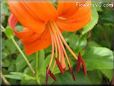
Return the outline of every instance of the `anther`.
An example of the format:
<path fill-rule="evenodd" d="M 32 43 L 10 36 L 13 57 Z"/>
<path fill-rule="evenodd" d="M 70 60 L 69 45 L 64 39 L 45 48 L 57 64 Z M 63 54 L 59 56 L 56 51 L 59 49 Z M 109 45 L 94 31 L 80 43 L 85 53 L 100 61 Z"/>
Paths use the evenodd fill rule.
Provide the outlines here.
<path fill-rule="evenodd" d="M 55 58 L 56 62 L 57 65 L 62 74 L 64 73 L 64 70 L 61 64 L 57 58 Z"/>
<path fill-rule="evenodd" d="M 55 76 L 51 71 L 47 65 L 46 72 L 46 86 L 48 82 L 48 76 L 49 76 L 54 80 L 56 81 L 56 77 Z"/>
<path fill-rule="evenodd" d="M 69 66 L 69 70 L 72 76 L 73 80 L 76 80 L 75 75 L 74 75 L 72 67 Z"/>
<path fill-rule="evenodd" d="M 82 57 L 80 52 L 79 51 L 78 57 L 78 61 L 77 65 L 76 72 L 79 72 L 81 67 L 82 66 L 84 74 L 85 75 L 87 75 L 86 65 L 85 62 Z"/>

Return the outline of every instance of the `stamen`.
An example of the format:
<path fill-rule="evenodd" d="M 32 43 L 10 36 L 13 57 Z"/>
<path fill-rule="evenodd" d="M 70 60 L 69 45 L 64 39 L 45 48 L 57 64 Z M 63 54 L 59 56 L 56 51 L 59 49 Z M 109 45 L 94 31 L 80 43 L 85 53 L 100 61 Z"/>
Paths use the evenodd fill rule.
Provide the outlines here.
<path fill-rule="evenodd" d="M 61 57 L 61 51 L 60 47 L 59 42 L 56 35 L 54 35 L 56 42 L 58 46 L 59 52 L 60 50 L 59 55 L 59 59 L 55 58 L 56 59 L 56 63 L 62 74 L 64 73 L 64 71 L 62 67 L 60 62 L 59 61 Z"/>
<path fill-rule="evenodd" d="M 62 17 L 57 17 L 59 18 L 57 19 L 66 20 L 66 18 Z"/>
<path fill-rule="evenodd" d="M 67 54 L 64 47 L 60 38 L 57 33 L 56 33 L 54 29 L 56 29 L 54 28 L 56 27 L 52 28 L 53 32 L 54 32 L 56 41 L 59 41 L 64 53 L 68 63 L 71 68 L 71 65 Z M 54 25 L 52 24 L 51 22 L 52 26 Z"/>
<path fill-rule="evenodd" d="M 51 29 L 53 30 L 55 37 L 55 38 L 59 43 L 56 44 L 60 44 L 60 48 L 61 48 L 60 50 L 64 53 L 62 53 L 64 57 L 64 54 L 65 54 L 65 57 L 66 57 L 68 64 L 70 72 L 72 74 L 72 78 L 75 80 L 75 77 L 70 63 L 70 60 L 68 56 L 64 47 L 63 43 L 62 43 L 62 40 L 61 37 L 58 31 L 57 31 L 57 29 L 54 29 L 55 28 L 55 25 L 54 28 Z M 66 46 L 70 52 L 73 52 L 72 54 L 76 57 L 76 55 L 74 55 L 74 52 L 70 48 L 68 45 Z M 63 41 L 64 42 L 64 44 L 67 42 L 65 40 Z M 54 24 L 51 23 L 52 25 Z M 56 27 L 57 28 L 57 27 Z M 55 31 L 56 30 L 56 31 Z M 64 38 L 63 38 L 64 39 Z M 65 42 L 64 41 L 65 41 Z"/>
<path fill-rule="evenodd" d="M 81 64 L 78 60 L 77 65 L 76 72 L 78 73 L 79 72 L 81 67 Z"/>
<path fill-rule="evenodd" d="M 65 71 L 66 65 L 64 55 L 64 54 L 61 43 L 60 42 L 59 40 L 60 47 L 61 53 L 61 59 L 60 60 L 62 64 L 62 66 L 64 69 Z"/>
<path fill-rule="evenodd" d="M 52 45 L 56 47 L 56 51 L 57 51 L 57 47 L 58 47 L 59 51 L 59 58 L 61 58 L 60 53 L 61 55 L 61 51 L 60 48 L 59 43 L 56 36 L 52 34 L 51 36 L 54 36 L 52 37 L 56 39 L 53 39 L 53 41 L 54 45 Z M 63 72 L 64 74 L 64 71 L 61 65 L 61 64 L 57 58 L 58 57 L 55 57 L 56 61 L 56 63 L 62 74 Z M 51 34 L 52 32 L 52 30 L 50 29 Z M 57 45 L 58 45 L 59 46 L 57 46 Z"/>
<path fill-rule="evenodd" d="M 79 51 L 78 57 L 78 61 L 77 65 L 76 72 L 79 72 L 81 67 L 82 66 L 84 74 L 85 75 L 87 75 L 86 65 L 85 62 L 82 57 L 80 52 Z"/>
<path fill-rule="evenodd" d="M 58 67 L 62 74 L 64 73 L 64 69 L 63 69 L 61 64 L 57 58 L 54 59 L 56 59 L 56 63 Z"/>
<path fill-rule="evenodd" d="M 56 81 L 56 78 L 52 72 L 50 71 L 49 66 L 47 66 L 46 71 L 46 86 L 48 82 L 48 76 L 50 75 L 51 78 Z"/>
<path fill-rule="evenodd" d="M 65 49 L 62 43 L 62 41 L 61 41 L 59 36 L 57 35 L 61 46 L 65 55 L 65 56 L 70 67 L 71 67 L 70 61 Z"/>
<path fill-rule="evenodd" d="M 46 85 L 48 82 L 48 75 L 51 75 L 49 76 L 55 80 L 56 80 L 56 78 L 52 72 L 51 73 L 50 69 L 54 56 L 54 41 L 53 34 L 50 28 L 51 39 L 52 41 L 52 51 L 51 58 L 49 64 L 49 65 L 46 69 Z"/>
<path fill-rule="evenodd" d="M 74 75 L 72 67 L 69 67 L 70 72 L 72 75 L 73 80 L 76 80 L 75 75 Z"/>
<path fill-rule="evenodd" d="M 76 60 L 78 59 L 76 55 L 66 42 L 60 31 L 56 25 L 54 21 L 53 24 L 56 29 L 54 30 L 57 30 L 57 34 L 59 34 L 59 36 L 60 36 L 62 41 L 63 41 L 64 44 L 72 55 L 73 55 Z"/>
<path fill-rule="evenodd" d="M 49 70 L 48 69 L 48 73 L 52 79 L 56 81 L 56 78 L 54 74 Z"/>
<path fill-rule="evenodd" d="M 58 48 L 58 47 L 55 39 L 52 40 L 54 40 L 55 52 L 55 56 L 57 59 L 58 55 L 58 50 L 57 52 Z M 53 72 L 56 65 L 56 61 L 55 60 L 52 70 Z"/>
<path fill-rule="evenodd" d="M 53 25 L 52 27 L 50 23 L 51 30 L 52 28 L 51 33 L 52 31 L 54 35 L 52 35 L 53 37 L 54 44 L 56 48 L 57 50 L 58 48 L 59 54 L 59 58 L 61 58 L 61 51 L 59 43 L 56 35 L 55 34 L 55 30 L 53 29 Z M 54 38 L 55 38 L 55 39 L 54 40 Z"/>
<path fill-rule="evenodd" d="M 87 74 L 87 72 L 85 62 L 83 60 L 82 65 L 83 63 L 82 67 L 83 65 L 83 70 L 85 77 Z"/>
<path fill-rule="evenodd" d="M 49 66 L 46 72 L 47 73 L 46 76 L 46 80 L 48 80 L 48 73 L 55 81 L 56 79 L 54 75 L 49 69 L 52 63 L 54 57 L 55 59 L 54 65 L 53 67 L 53 71 L 56 65 L 56 63 L 59 69 L 62 74 L 64 73 L 64 67 L 66 67 L 66 65 L 64 57 L 66 58 L 68 64 L 69 70 L 72 75 L 72 78 L 75 80 L 76 79 L 74 75 L 73 70 L 71 65 L 70 60 L 66 52 L 64 45 L 66 46 L 66 47 L 72 55 L 76 60 L 78 59 L 77 67 L 76 71 L 79 72 L 82 65 L 84 74 L 85 75 L 87 74 L 86 69 L 85 63 L 81 56 L 80 52 L 78 56 L 78 58 L 76 55 L 66 42 L 60 31 L 55 22 L 49 22 L 49 29 L 51 34 L 52 44 L 52 52 L 50 61 Z M 54 54 L 54 50 L 55 52 L 55 57 Z"/>
<path fill-rule="evenodd" d="M 52 39 L 54 40 L 55 50 L 55 56 L 57 59 L 58 55 L 58 50 L 57 52 L 58 49 L 57 44 L 55 40 L 56 39 Z M 56 61 L 55 60 L 52 70 L 53 72 L 56 65 Z"/>
<path fill-rule="evenodd" d="M 54 43 L 53 38 L 54 40 L 53 35 L 53 33 L 51 31 L 50 29 L 50 31 L 52 42 L 52 52 L 50 61 L 48 69 L 49 68 L 50 68 L 51 65 L 54 57 Z"/>
<path fill-rule="evenodd" d="M 60 48 L 61 51 L 59 52 L 61 53 L 61 57 L 59 57 L 59 61 L 62 61 L 60 62 L 63 69 L 63 71 L 66 67 L 64 56 L 63 51 L 60 45 L 59 44 Z M 55 57 L 57 58 L 57 44 L 54 38 L 55 43 L 56 53 Z M 54 70 L 56 63 L 55 61 L 54 64 L 52 71 Z"/>
<path fill-rule="evenodd" d="M 48 82 L 48 67 L 46 67 L 46 86 Z"/>
<path fill-rule="evenodd" d="M 58 57 L 58 53 L 57 55 L 58 52 L 57 50 L 58 48 L 56 41 L 55 43 L 55 38 L 54 40 L 55 50 L 55 57 Z"/>
<path fill-rule="evenodd" d="M 53 66 L 52 71 L 53 72 L 56 65 L 56 61 L 55 61 Z"/>

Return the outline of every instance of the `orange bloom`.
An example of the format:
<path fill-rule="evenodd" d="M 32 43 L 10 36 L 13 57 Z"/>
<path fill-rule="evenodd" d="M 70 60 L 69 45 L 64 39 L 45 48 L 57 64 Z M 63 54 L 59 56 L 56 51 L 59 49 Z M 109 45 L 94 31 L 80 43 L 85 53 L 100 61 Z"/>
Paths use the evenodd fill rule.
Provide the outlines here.
<path fill-rule="evenodd" d="M 52 47 L 52 53 L 49 65 L 48 65 L 46 74 L 47 76 L 49 75 L 55 80 L 56 80 L 54 76 L 50 70 L 49 70 L 52 64 L 52 62 L 55 58 L 55 62 L 62 73 L 64 73 L 64 71 L 66 67 L 66 62 L 68 65 L 69 69 L 72 74 L 72 75 L 75 80 L 74 75 L 71 66 L 70 60 L 66 52 L 65 47 L 67 48 L 72 55 L 76 60 L 78 59 L 74 52 L 72 50 L 68 45 L 65 40 L 61 33 L 64 31 L 73 32 L 79 30 L 89 22 L 91 18 L 91 7 L 90 5 L 91 1 L 89 0 L 84 0 L 81 2 L 76 2 L 75 0 L 72 2 L 63 2 L 60 0 L 58 0 L 57 8 L 56 9 L 50 1 L 51 0 L 45 0 L 45 2 L 29 1 L 28 2 L 23 0 L 24 1 L 13 0 L 9 0 L 8 2 L 9 8 L 12 14 L 11 15 L 9 19 L 9 24 L 13 29 L 15 33 L 15 34 L 22 42 L 24 46 L 26 54 L 30 55 L 31 54 L 48 47 L 51 43 Z M 16 30 L 15 26 L 17 23 L 18 21 L 24 28 L 22 29 L 24 30 L 20 32 Z M 83 64 L 84 63 L 83 67 L 84 65 L 85 67 L 84 59 L 83 61 L 81 64 Z M 84 5 L 84 7 L 81 5 L 81 7 L 80 4 L 82 4 Z M 81 57 L 80 55 L 79 57 Z M 80 60 L 79 62 L 81 62 Z"/>

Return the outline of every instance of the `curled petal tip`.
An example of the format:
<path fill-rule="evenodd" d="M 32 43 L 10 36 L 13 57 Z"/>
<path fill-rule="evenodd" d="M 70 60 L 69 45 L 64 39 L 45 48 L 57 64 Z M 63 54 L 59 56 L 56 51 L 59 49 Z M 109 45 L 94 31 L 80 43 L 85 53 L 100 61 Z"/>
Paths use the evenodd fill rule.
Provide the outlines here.
<path fill-rule="evenodd" d="M 8 22 L 12 29 L 13 28 L 14 28 L 18 21 L 17 21 L 16 17 L 12 14 L 11 14 L 8 20 Z"/>

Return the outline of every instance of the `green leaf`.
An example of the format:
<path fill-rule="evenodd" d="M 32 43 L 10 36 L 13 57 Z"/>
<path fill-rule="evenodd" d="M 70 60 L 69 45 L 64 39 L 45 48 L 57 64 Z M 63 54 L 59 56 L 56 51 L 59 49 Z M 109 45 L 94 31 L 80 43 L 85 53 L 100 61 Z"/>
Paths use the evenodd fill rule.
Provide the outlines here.
<path fill-rule="evenodd" d="M 41 65 L 44 64 L 45 58 L 45 54 L 44 50 L 40 50 L 42 51 L 39 51 L 38 56 L 38 70 L 42 70 L 43 68 L 44 66 Z M 44 71 L 40 71 L 42 72 Z"/>
<path fill-rule="evenodd" d="M 2 60 L 2 67 L 9 67 L 10 63 L 11 62 L 7 59 L 3 59 L 5 60 Z"/>
<path fill-rule="evenodd" d="M 22 76 L 22 74 L 18 74 L 18 77 L 17 74 L 11 74 L 9 75 L 5 75 L 6 79 L 7 78 L 18 80 L 21 80 Z"/>
<path fill-rule="evenodd" d="M 6 5 L 8 5 L 6 0 L 3 0 L 1 6 L 1 14 L 5 16 L 7 15 L 8 17 L 9 13 L 8 6 Z"/>
<path fill-rule="evenodd" d="M 18 80 L 21 80 L 21 77 L 16 75 L 5 75 L 6 79 L 7 78 Z"/>
<path fill-rule="evenodd" d="M 105 69 L 100 71 L 111 81 L 112 79 L 113 74 L 113 70 L 107 70 Z"/>
<path fill-rule="evenodd" d="M 16 69 L 15 64 L 15 60 L 12 59 L 10 64 L 8 68 L 9 73 L 11 71 L 15 71 Z"/>
<path fill-rule="evenodd" d="M 10 55 L 14 53 L 16 53 L 16 48 L 10 39 L 5 40 L 3 41 L 4 43 L 3 42 L 4 50 L 3 48 L 4 52 L 8 52 L 9 52 Z M 7 54 L 8 54 L 8 53 L 7 53 Z"/>
<path fill-rule="evenodd" d="M 92 84 L 98 85 L 102 84 L 102 75 L 100 71 L 99 70 L 95 70 L 93 71 L 88 71 L 87 73 L 87 77 L 88 77 Z"/>
<path fill-rule="evenodd" d="M 1 12 L 0 17 L 1 19 L 1 23 L 7 25 L 6 19 L 6 15 L 7 17 L 10 13 L 8 9 L 8 6 L 6 5 L 8 5 L 6 0 L 1 0 L 0 3 L 1 8 L 0 11 Z"/>
<path fill-rule="evenodd" d="M 81 51 L 80 52 L 86 47 L 87 43 L 87 37 L 88 36 L 84 35 L 78 38 L 80 39 L 78 41 L 77 39 L 77 43 L 75 51 L 77 52 Z"/>
<path fill-rule="evenodd" d="M 97 24 L 99 16 L 98 15 L 97 11 L 95 7 L 92 7 L 92 18 L 90 22 L 91 23 L 89 23 L 84 27 L 82 31 L 82 35 L 83 35 L 89 31 L 93 29 L 93 27 Z"/>
<path fill-rule="evenodd" d="M 25 85 L 38 85 L 36 81 L 37 80 L 28 80 L 22 79 L 20 83 L 20 84 L 24 86 Z"/>
<path fill-rule="evenodd" d="M 44 69 L 46 68 L 44 64 L 45 64 L 45 51 L 43 50 L 39 51 L 38 52 L 38 57 L 36 57 L 38 60 L 37 64 L 38 64 L 37 68 L 38 66 L 37 70 L 39 71 L 37 71 L 39 76 L 40 75 L 44 75 L 45 73 Z"/>
<path fill-rule="evenodd" d="M 69 41 L 68 42 L 70 47 L 75 50 L 78 44 L 79 38 L 79 36 L 73 33 L 69 36 Z"/>
<path fill-rule="evenodd" d="M 13 32 L 9 26 L 7 28 L 6 26 L 5 33 L 6 35 L 10 40 L 13 36 Z"/>
<path fill-rule="evenodd" d="M 58 74 L 57 76 L 56 74 L 57 81 L 53 82 L 54 85 L 85 85 L 86 84 L 90 85 L 93 84 L 91 85 L 96 84 L 100 84 L 101 82 L 101 76 L 99 76 L 99 72 L 95 71 L 94 73 L 94 71 L 90 72 L 89 71 L 87 76 L 84 76 L 83 72 L 80 71 L 77 75 L 74 69 L 74 75 L 76 76 L 76 80 L 74 80 L 73 81 L 72 76 L 69 71 L 64 73 L 64 75 Z"/>
<path fill-rule="evenodd" d="M 13 79 L 20 80 L 24 78 L 26 80 L 34 80 L 35 78 L 26 74 L 18 72 L 10 72 L 10 75 L 5 75 L 6 79 L 7 78 Z"/>
<path fill-rule="evenodd" d="M 85 35 L 81 36 L 74 33 L 65 33 L 63 34 L 67 42 L 72 49 L 77 52 L 79 51 L 87 45 L 87 35 Z"/>
<path fill-rule="evenodd" d="M 103 47 L 101 47 L 89 46 L 86 50 L 86 51 L 83 57 L 84 57 L 86 63 L 87 69 L 88 70 L 103 69 L 112 69 L 113 67 L 113 54 L 111 50 L 107 48 Z"/>
<path fill-rule="evenodd" d="M 37 59 L 38 59 L 37 65 L 38 69 L 37 67 L 38 72 L 38 76 L 40 73 L 40 75 L 44 75 L 45 73 L 44 69 L 46 69 L 45 62 L 45 51 L 43 50 L 39 51 L 38 50 L 38 55 Z M 32 55 L 27 59 L 30 59 L 31 58 L 30 62 L 33 68 L 36 70 L 36 53 Z M 26 73 L 32 75 L 30 70 L 27 66 L 24 71 Z M 21 61 L 20 60 L 20 62 L 21 62 Z M 19 64 L 18 65 L 19 67 Z"/>
<path fill-rule="evenodd" d="M 17 57 L 16 62 L 16 70 L 19 71 L 23 71 L 24 69 L 24 68 L 28 67 L 24 59 L 23 59 L 21 54 L 20 53 Z M 29 55 L 27 59 L 30 61 L 34 60 L 33 61 L 35 60 L 35 55 L 34 54 L 30 56 Z"/>
<path fill-rule="evenodd" d="M 46 74 L 46 67 L 48 66 L 50 59 L 51 54 L 50 54 L 48 55 L 47 55 L 45 60 L 43 64 L 42 62 L 42 67 L 41 72 L 43 73 L 41 73 L 44 77 Z"/>

